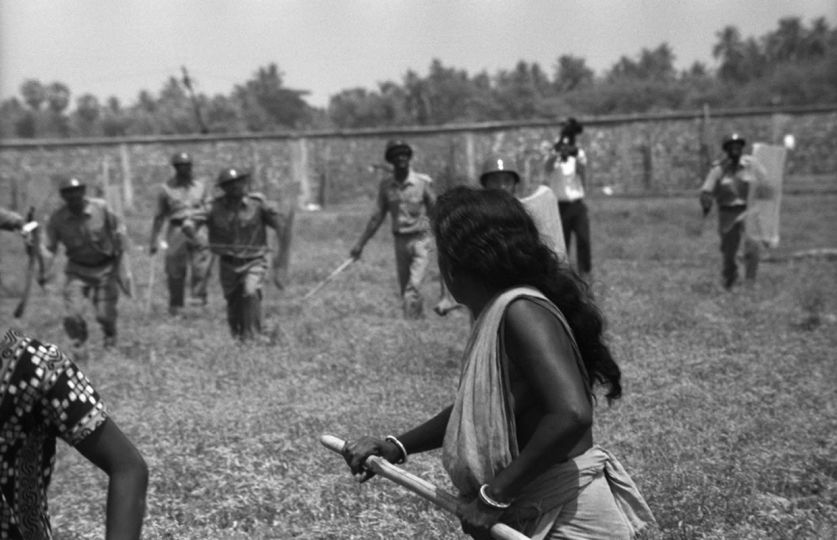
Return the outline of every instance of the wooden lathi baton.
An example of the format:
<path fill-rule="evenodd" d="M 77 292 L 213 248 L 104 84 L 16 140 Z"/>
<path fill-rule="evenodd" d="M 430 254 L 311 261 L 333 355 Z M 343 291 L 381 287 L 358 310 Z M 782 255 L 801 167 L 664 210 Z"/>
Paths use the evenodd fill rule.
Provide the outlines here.
<path fill-rule="evenodd" d="M 306 300 L 310 298 L 350 265 L 358 259 L 350 257 L 342 263 L 324 279 L 319 283 L 316 286 L 303 296 L 303 299 Z"/>
<path fill-rule="evenodd" d="M 364 466 L 375 473 L 396 483 L 429 501 L 442 509 L 458 516 L 459 500 L 454 496 L 426 481 L 392 464 L 383 458 L 372 455 L 365 460 Z M 495 523 L 490 530 L 491 536 L 497 540 L 530 540 L 530 538 L 503 523 Z M 341 455 L 347 442 L 332 435 L 322 435 L 319 440 L 325 447 Z"/>

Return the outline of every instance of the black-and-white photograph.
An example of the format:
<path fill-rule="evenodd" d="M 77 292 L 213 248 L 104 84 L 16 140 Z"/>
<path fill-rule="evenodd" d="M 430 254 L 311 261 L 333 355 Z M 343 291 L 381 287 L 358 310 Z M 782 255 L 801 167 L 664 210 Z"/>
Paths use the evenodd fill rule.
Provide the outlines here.
<path fill-rule="evenodd" d="M 818 0 L 0 0 L 0 540 L 494 539 L 498 540 L 837 539 L 837 2 Z"/>

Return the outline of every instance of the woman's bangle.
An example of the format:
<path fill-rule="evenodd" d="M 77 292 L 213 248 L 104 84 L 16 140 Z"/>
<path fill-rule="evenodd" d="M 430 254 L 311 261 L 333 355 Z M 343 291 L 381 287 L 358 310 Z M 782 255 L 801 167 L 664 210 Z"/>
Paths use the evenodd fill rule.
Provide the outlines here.
<path fill-rule="evenodd" d="M 408 454 L 404 446 L 396 437 L 388 434 L 385 438 L 385 441 L 393 443 L 399 450 L 401 454 L 401 458 L 395 464 L 402 464 L 407 462 Z"/>
<path fill-rule="evenodd" d="M 487 493 L 487 488 L 488 484 L 483 484 L 479 490 L 479 498 L 481 502 L 490 507 L 503 510 L 507 509 L 511 506 L 511 502 L 501 502 L 497 501 L 490 497 Z"/>

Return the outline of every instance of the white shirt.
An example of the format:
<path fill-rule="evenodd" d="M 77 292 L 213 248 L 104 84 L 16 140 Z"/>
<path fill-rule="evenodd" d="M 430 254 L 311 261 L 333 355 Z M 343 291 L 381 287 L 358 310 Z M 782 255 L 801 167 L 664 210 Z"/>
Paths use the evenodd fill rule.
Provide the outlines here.
<path fill-rule="evenodd" d="M 550 174 L 549 182 L 551 188 L 557 197 L 559 201 L 575 201 L 583 198 L 585 194 L 583 185 L 577 171 L 579 165 L 585 167 L 587 162 L 586 156 L 583 150 L 579 149 L 577 156 L 569 156 L 566 161 L 561 161 L 560 157 L 556 158 L 554 170 Z"/>

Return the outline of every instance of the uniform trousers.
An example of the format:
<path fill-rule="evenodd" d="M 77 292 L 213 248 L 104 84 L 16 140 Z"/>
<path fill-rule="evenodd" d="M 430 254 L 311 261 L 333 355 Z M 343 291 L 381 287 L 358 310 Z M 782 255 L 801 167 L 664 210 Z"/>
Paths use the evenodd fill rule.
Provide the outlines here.
<path fill-rule="evenodd" d="M 432 247 L 432 239 L 429 234 L 422 232 L 421 233 L 401 234 L 394 235 L 394 241 L 397 272 L 400 291 L 403 301 L 403 308 L 405 317 L 411 319 L 420 318 L 423 314 L 423 299 L 420 288 L 429 264 Z"/>
<path fill-rule="evenodd" d="M 571 201 L 559 201 L 558 205 L 563 231 L 567 255 L 569 259 L 571 248 L 571 239 L 574 235 L 576 243 L 576 260 L 579 273 L 586 274 L 592 270 L 590 228 L 587 206 L 582 198 Z"/>
<path fill-rule="evenodd" d="M 95 311 L 95 316 L 102 329 L 106 339 L 115 339 L 117 332 L 117 304 L 119 296 L 118 269 L 116 263 L 110 263 L 96 267 L 85 267 L 75 264 L 71 260 L 65 272 L 66 279 L 63 291 L 63 297 L 65 310 L 64 327 L 69 337 L 78 344 L 84 343 L 88 336 L 87 326 L 84 317 L 85 304 L 89 301 L 93 304 Z"/>
<path fill-rule="evenodd" d="M 252 258 L 238 258 L 221 255 L 219 271 L 222 288 L 227 304 L 227 319 L 233 337 L 244 340 L 249 339 L 262 331 L 262 318 L 261 303 L 262 293 L 261 288 L 268 266 L 267 258 L 263 256 Z"/>
<path fill-rule="evenodd" d="M 181 227 L 173 224 L 168 229 L 167 240 L 168 246 L 165 257 L 165 271 L 167 276 L 170 307 L 183 307 L 184 301 L 187 270 L 190 275 L 191 296 L 206 303 L 207 295 L 207 286 L 212 260 L 212 255 L 207 246 L 206 228 L 199 229 L 194 240 L 188 238 L 182 231 Z"/>
<path fill-rule="evenodd" d="M 720 249 L 723 261 L 722 268 L 722 274 L 724 287 L 729 288 L 738 280 L 738 269 L 736 258 L 738 250 L 744 237 L 743 254 L 745 269 L 745 278 L 753 281 L 756 277 L 760 256 L 760 248 L 758 243 L 745 235 L 745 221 L 744 214 L 747 206 L 740 205 L 731 207 L 720 207 L 719 212 L 719 223 Z"/>

